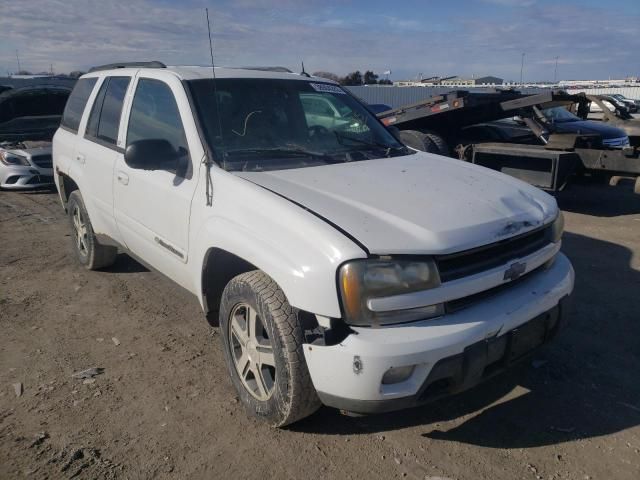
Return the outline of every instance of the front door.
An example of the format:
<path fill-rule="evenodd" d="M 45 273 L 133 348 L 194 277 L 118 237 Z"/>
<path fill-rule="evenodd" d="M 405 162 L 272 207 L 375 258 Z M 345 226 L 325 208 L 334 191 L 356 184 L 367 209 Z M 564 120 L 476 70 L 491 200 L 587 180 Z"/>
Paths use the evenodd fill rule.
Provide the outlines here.
<path fill-rule="evenodd" d="M 150 164 L 148 168 L 131 168 L 125 161 L 123 154 L 119 154 L 115 165 L 114 200 L 115 218 L 125 244 L 130 251 L 155 268 L 173 278 L 184 286 L 188 282 L 185 265 L 188 261 L 189 243 L 189 225 L 191 205 L 197 181 L 197 171 L 193 167 L 192 152 L 198 152 L 198 148 L 190 149 L 185 131 L 183 119 L 189 111 L 182 115 L 174 91 L 180 93 L 179 101 L 187 102 L 181 82 L 176 81 L 172 86 L 156 78 L 139 77 L 135 87 L 125 131 L 125 147 L 136 141 L 166 139 L 180 156 L 176 165 L 162 168 Z"/>

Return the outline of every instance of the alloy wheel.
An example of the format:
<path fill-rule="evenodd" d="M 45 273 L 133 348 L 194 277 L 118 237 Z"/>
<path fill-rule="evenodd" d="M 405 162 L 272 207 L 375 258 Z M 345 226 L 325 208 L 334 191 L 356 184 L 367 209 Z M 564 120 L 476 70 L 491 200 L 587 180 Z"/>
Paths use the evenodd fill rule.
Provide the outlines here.
<path fill-rule="evenodd" d="M 274 392 L 276 369 L 273 345 L 263 322 L 255 309 L 245 303 L 240 303 L 234 307 L 230 316 L 228 337 L 233 360 L 237 372 L 245 388 L 252 396 L 261 401 L 267 401 Z"/>
<path fill-rule="evenodd" d="M 78 205 L 75 205 L 73 211 L 72 218 L 75 235 L 76 245 L 81 255 L 86 256 L 88 253 L 88 229 L 83 217 L 82 213 Z"/>

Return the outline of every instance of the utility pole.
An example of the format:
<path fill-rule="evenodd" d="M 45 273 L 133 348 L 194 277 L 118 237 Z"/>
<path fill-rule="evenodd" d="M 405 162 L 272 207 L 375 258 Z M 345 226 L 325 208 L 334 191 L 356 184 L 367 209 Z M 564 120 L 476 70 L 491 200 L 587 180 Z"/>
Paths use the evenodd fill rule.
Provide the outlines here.
<path fill-rule="evenodd" d="M 523 71 L 524 65 L 525 53 L 522 53 L 521 62 L 520 82 L 520 85 L 523 85 Z"/>
<path fill-rule="evenodd" d="M 559 56 L 556 56 L 555 58 L 555 62 L 554 79 L 554 84 L 557 84 L 558 80 L 557 81 L 558 63 Z"/>
<path fill-rule="evenodd" d="M 19 56 L 18 50 L 16 48 L 16 56 L 18 68 L 18 72 L 17 73 L 19 74 L 21 70 L 21 68 Z"/>

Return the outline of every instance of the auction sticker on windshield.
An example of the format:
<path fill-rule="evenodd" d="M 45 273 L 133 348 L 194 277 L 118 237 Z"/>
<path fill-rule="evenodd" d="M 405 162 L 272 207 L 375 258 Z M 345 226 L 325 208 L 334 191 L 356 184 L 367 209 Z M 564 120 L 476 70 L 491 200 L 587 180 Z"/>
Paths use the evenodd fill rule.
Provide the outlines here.
<path fill-rule="evenodd" d="M 346 92 L 339 87 L 334 85 L 329 84 L 317 83 L 310 83 L 310 84 L 316 91 L 321 92 L 333 93 L 342 94 L 346 94 Z"/>

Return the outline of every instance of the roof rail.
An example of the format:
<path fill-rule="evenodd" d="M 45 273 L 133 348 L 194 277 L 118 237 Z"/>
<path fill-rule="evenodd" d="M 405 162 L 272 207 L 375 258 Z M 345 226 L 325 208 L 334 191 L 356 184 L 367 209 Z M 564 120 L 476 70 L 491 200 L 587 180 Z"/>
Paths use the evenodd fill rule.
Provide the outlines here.
<path fill-rule="evenodd" d="M 107 70 L 126 68 L 166 68 L 166 65 L 164 63 L 157 61 L 151 61 L 147 62 L 127 62 L 115 63 L 92 67 L 88 72 L 93 72 Z"/>
<path fill-rule="evenodd" d="M 242 67 L 229 67 L 231 68 L 247 70 L 266 71 L 286 73 L 294 73 L 290 69 L 280 66 L 244 66 Z"/>

